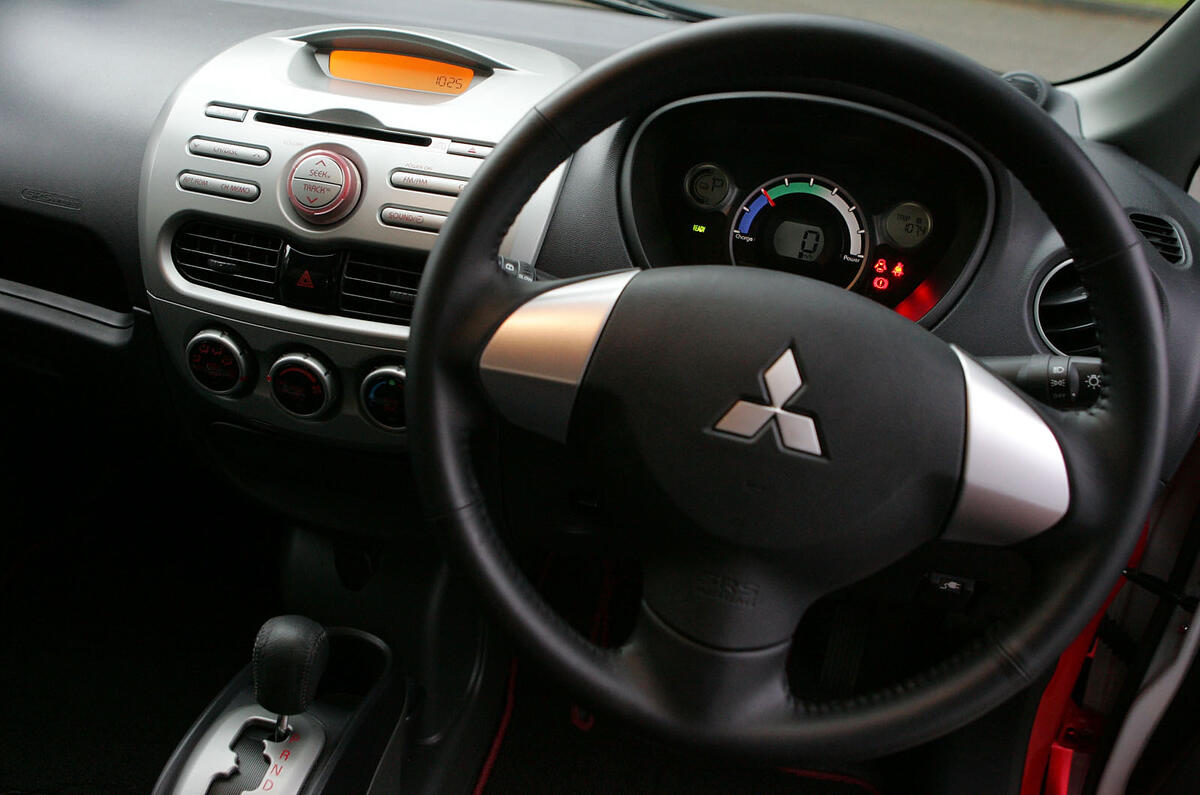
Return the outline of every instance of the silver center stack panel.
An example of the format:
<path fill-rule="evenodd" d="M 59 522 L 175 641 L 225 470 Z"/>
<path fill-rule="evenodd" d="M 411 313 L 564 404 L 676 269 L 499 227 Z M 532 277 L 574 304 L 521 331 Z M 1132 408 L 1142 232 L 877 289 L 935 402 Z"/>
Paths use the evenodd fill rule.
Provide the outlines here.
<path fill-rule="evenodd" d="M 139 218 L 143 271 L 150 304 L 172 361 L 191 385 L 212 402 L 271 427 L 371 447 L 399 445 L 403 432 L 372 420 L 358 387 L 365 376 L 381 366 L 401 366 L 419 273 L 445 219 L 492 148 L 534 104 L 579 71 L 577 65 L 544 50 L 509 42 L 429 30 L 349 26 L 287 31 L 249 39 L 216 56 L 182 84 L 163 111 L 151 137 L 142 172 Z M 332 78 L 329 63 L 332 50 L 378 52 L 433 60 L 469 68 L 473 74 L 462 94 L 445 94 Z M 275 361 L 289 353 L 309 354 L 332 369 L 341 402 L 317 418 L 289 413 L 266 377 Z M 249 362 L 245 388 L 220 394 L 195 377 L 189 342 L 208 329 L 241 344 Z M 537 254 L 562 180 L 560 167 L 530 200 L 503 241 L 500 254 L 527 273 Z"/>

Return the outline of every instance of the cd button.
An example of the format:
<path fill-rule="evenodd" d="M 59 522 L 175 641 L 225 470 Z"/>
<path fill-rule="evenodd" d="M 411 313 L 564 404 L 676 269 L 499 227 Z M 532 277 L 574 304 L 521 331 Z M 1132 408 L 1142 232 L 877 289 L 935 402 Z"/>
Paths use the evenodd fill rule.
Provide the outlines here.
<path fill-rule="evenodd" d="M 241 144 L 229 143 L 198 137 L 189 140 L 189 152 L 196 155 L 256 165 L 266 164 L 270 157 L 270 153 L 267 149 Z"/>

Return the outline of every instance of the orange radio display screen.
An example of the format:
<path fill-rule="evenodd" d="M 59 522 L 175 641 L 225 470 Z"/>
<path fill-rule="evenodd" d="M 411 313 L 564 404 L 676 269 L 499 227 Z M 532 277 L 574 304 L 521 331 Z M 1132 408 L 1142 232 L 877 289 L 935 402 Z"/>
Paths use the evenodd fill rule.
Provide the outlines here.
<path fill-rule="evenodd" d="M 464 93 L 475 73 L 470 68 L 427 59 L 389 53 L 347 50 L 332 50 L 329 57 L 329 71 L 332 76 L 339 78 L 400 88 L 455 95 Z"/>

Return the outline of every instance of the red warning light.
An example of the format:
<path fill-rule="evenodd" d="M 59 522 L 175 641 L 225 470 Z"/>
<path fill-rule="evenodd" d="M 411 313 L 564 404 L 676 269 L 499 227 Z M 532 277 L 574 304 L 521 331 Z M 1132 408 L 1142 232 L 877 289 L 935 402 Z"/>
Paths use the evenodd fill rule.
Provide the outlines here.
<path fill-rule="evenodd" d="M 898 262 L 891 272 L 895 278 L 900 278 L 904 276 L 905 272 L 905 268 L 902 262 Z"/>
<path fill-rule="evenodd" d="M 296 283 L 296 287 L 307 288 L 314 288 L 314 282 L 308 270 L 305 270 Z"/>
<path fill-rule="evenodd" d="M 888 272 L 888 265 L 886 260 L 881 258 L 875 263 L 874 268 L 875 272 L 882 274 Z"/>
<path fill-rule="evenodd" d="M 877 290 L 883 291 L 888 289 L 890 282 L 886 277 L 880 276 L 873 279 L 873 287 Z"/>

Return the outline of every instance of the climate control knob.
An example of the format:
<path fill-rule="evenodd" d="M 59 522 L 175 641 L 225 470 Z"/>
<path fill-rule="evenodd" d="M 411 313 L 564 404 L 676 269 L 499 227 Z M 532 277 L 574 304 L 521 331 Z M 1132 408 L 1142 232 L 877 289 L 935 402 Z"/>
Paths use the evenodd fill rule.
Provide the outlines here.
<path fill-rule="evenodd" d="M 305 419 L 315 419 L 328 412 L 336 398 L 336 379 L 332 369 L 315 356 L 305 353 L 290 353 L 280 357 L 272 366 L 267 377 L 273 399 L 281 408 L 294 416 Z"/>
<path fill-rule="evenodd" d="M 367 375 L 360 387 L 360 400 L 365 414 L 377 424 L 388 430 L 398 430 L 404 428 L 406 423 L 405 408 L 405 388 L 406 374 L 404 368 L 396 365 L 385 365 L 377 368 Z"/>
<path fill-rule="evenodd" d="M 294 209 L 306 220 L 314 224 L 330 224 L 342 219 L 352 211 L 357 203 L 361 192 L 361 179 L 357 168 L 349 158 L 331 151 L 322 149 L 313 149 L 302 153 L 295 161 L 288 175 L 287 193 Z"/>
<path fill-rule="evenodd" d="M 214 329 L 206 329 L 195 335 L 188 343 L 186 349 L 187 366 L 194 380 L 205 390 L 218 395 L 231 395 L 237 392 L 249 382 L 249 359 L 241 343 L 230 333 Z"/>

